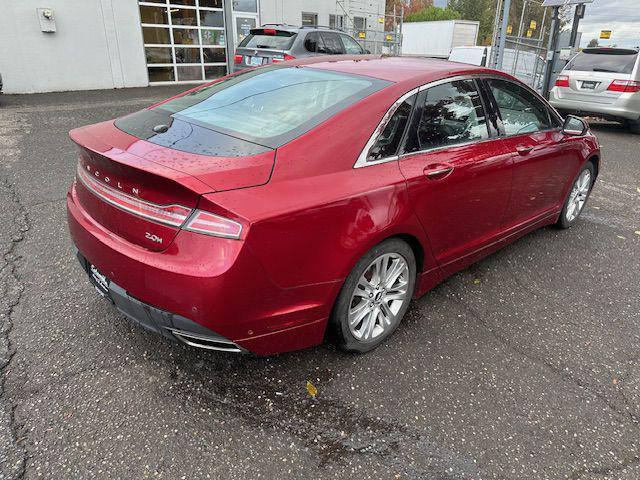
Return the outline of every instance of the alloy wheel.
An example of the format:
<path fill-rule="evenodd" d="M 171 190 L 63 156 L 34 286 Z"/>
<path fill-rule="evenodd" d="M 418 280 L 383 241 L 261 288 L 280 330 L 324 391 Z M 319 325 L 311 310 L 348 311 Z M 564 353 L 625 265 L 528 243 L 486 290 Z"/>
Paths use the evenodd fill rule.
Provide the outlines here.
<path fill-rule="evenodd" d="M 571 192 L 569 198 L 565 215 L 568 222 L 571 222 L 576 219 L 582 210 L 589 194 L 591 183 L 591 172 L 586 168 L 580 175 L 574 184 Z"/>
<path fill-rule="evenodd" d="M 356 339 L 365 342 L 372 341 L 388 330 L 394 327 L 398 320 L 397 315 L 408 298 L 409 274 L 409 267 L 405 257 L 395 253 L 387 253 L 376 258 L 365 270 L 361 276 L 353 292 L 349 306 L 348 321 L 350 332 Z"/>

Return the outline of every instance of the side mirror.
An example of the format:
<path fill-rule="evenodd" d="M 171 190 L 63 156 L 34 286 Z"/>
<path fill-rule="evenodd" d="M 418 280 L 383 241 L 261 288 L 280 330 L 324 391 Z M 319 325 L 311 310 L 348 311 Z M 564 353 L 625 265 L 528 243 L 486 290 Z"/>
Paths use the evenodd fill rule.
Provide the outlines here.
<path fill-rule="evenodd" d="M 579 117 L 572 115 L 567 115 L 564 121 L 562 131 L 565 135 L 574 136 L 584 136 L 588 132 L 589 126 L 587 122 L 583 119 Z"/>

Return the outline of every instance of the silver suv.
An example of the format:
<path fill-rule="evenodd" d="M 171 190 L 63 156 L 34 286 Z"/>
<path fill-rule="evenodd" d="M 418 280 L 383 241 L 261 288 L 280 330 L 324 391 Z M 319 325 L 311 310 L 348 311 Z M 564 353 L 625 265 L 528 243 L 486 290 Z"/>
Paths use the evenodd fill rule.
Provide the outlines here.
<path fill-rule="evenodd" d="M 250 68 L 302 57 L 322 55 L 337 55 L 341 54 L 358 55 L 369 53 L 352 37 L 342 32 L 327 27 L 313 26 L 298 27 L 285 24 L 266 24 L 251 30 L 249 35 L 242 40 L 236 50 L 234 60 L 234 72 Z"/>
<path fill-rule="evenodd" d="M 554 87 L 550 93 L 550 102 L 559 112 L 602 117 L 626 124 L 632 132 L 640 134 L 640 56 L 637 49 L 610 48 L 587 48 L 574 57 L 558 76 Z"/>

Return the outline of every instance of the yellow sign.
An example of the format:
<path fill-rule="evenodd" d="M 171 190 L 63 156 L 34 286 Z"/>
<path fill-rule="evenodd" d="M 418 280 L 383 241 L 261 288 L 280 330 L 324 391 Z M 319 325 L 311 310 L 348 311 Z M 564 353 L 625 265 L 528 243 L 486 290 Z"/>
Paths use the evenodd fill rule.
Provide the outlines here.
<path fill-rule="evenodd" d="M 530 29 L 528 29 L 526 34 L 527 38 L 531 38 L 533 34 L 533 31 Z"/>
<path fill-rule="evenodd" d="M 383 22 L 384 24 L 385 19 L 384 21 L 384 17 L 379 17 L 378 20 L 378 22 L 382 24 Z"/>
<path fill-rule="evenodd" d="M 537 28 L 537 22 L 535 20 L 531 20 L 530 25 L 529 29 L 534 30 Z"/>
<path fill-rule="evenodd" d="M 359 38 L 366 38 L 366 33 L 364 32 L 359 32 L 358 35 Z"/>
<path fill-rule="evenodd" d="M 386 35 L 386 40 L 388 41 L 392 41 L 393 39 L 393 35 L 389 34 Z"/>
<path fill-rule="evenodd" d="M 509 25 L 507 27 L 507 34 L 511 34 L 512 32 L 512 27 L 513 26 Z"/>
<path fill-rule="evenodd" d="M 612 34 L 612 31 L 610 30 L 601 30 L 599 39 L 610 39 Z"/>

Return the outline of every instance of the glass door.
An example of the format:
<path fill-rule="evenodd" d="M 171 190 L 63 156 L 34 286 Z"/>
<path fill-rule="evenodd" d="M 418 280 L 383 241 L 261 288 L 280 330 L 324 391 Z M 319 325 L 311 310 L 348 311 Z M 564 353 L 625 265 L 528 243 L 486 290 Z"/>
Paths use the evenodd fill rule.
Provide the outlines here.
<path fill-rule="evenodd" d="M 255 28 L 259 25 L 258 0 L 233 0 L 234 35 L 236 47 L 250 32 L 250 30 Z"/>

